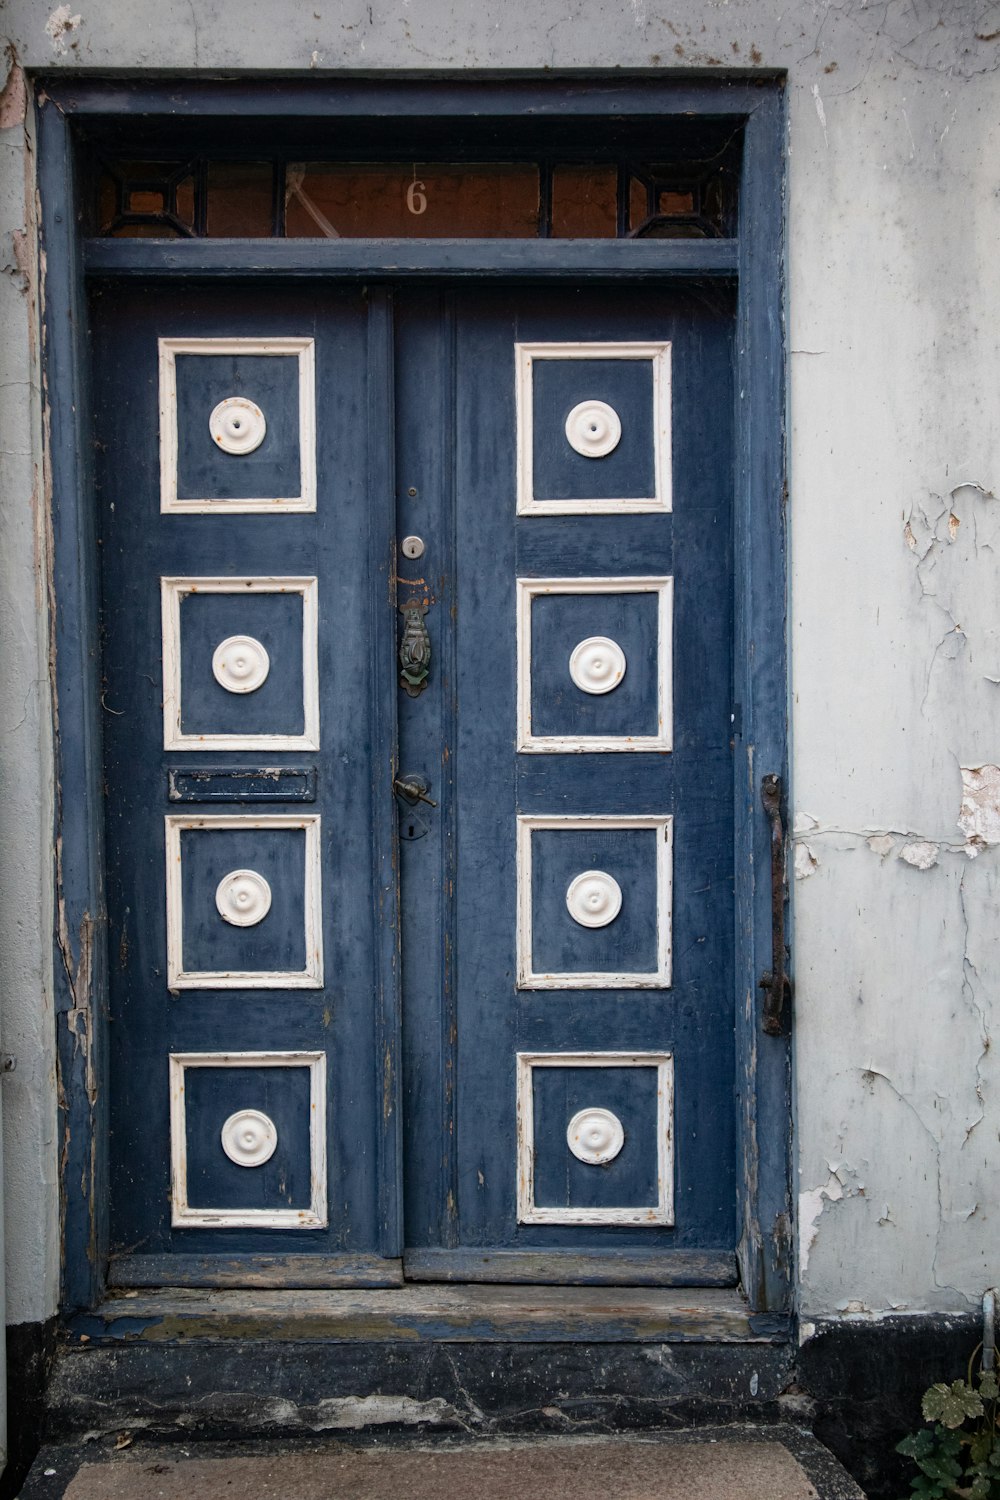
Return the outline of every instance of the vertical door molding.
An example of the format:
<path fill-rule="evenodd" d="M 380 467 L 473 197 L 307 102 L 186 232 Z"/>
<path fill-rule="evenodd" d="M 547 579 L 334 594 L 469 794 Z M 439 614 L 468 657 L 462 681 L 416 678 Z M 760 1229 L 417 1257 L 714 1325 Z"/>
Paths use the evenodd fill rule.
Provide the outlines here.
<path fill-rule="evenodd" d="M 785 375 L 784 370 L 784 96 L 776 89 L 764 91 L 746 123 L 740 205 L 736 404 L 737 464 L 735 503 L 734 773 L 736 904 L 736 1038 L 739 1069 L 737 1136 L 742 1158 L 739 1258 L 743 1288 L 754 1310 L 781 1312 L 790 1306 L 792 1273 L 791 1122 L 790 1046 L 787 1037 L 767 1037 L 762 1030 L 763 993 L 758 981 L 771 962 L 770 830 L 760 803 L 760 778 L 769 772 L 787 776 Z"/>
<path fill-rule="evenodd" d="M 76 174 L 71 121 L 50 97 L 38 105 L 38 159 L 43 257 L 43 412 L 46 436 L 45 475 L 52 552 L 48 560 L 51 693 L 55 727 L 55 939 L 54 970 L 62 1179 L 63 1303 L 70 1307 L 91 1305 L 101 1294 L 107 1255 L 107 1041 L 102 998 L 106 992 L 106 916 L 104 892 L 101 693 L 100 688 L 98 571 L 90 441 L 86 417 L 90 408 L 85 339 L 77 332 L 87 327 L 85 292 L 75 210 Z"/>
<path fill-rule="evenodd" d="M 370 656 L 370 719 L 375 746 L 386 747 L 383 761 L 377 752 L 372 756 L 371 817 L 375 861 L 371 885 L 374 929 L 373 975 L 376 1003 L 376 1054 L 379 1064 L 380 1132 L 376 1144 L 380 1251 L 387 1258 L 402 1254 L 401 991 L 398 830 L 393 784 L 397 773 L 398 728 L 396 683 L 395 474 L 393 446 L 386 436 L 394 407 L 394 361 L 392 292 L 383 286 L 369 292 L 367 445 L 369 496 L 369 552 L 375 573 L 368 591 Z"/>

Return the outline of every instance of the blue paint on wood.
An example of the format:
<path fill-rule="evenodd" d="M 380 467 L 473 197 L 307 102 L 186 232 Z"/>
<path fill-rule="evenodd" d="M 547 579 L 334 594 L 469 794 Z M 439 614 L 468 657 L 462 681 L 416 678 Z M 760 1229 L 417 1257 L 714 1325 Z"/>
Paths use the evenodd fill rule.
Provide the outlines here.
<path fill-rule="evenodd" d="M 532 1071 L 535 1155 L 535 1203 L 537 1207 L 584 1208 L 656 1207 L 657 1201 L 657 1069 L 647 1067 L 537 1068 Z M 609 1110 L 620 1120 L 626 1137 L 620 1152 L 612 1161 L 598 1165 L 580 1161 L 569 1148 L 566 1131 L 577 1112 L 594 1108 Z M 560 1234 L 566 1243 L 575 1238 L 575 1231 L 563 1228 Z"/>
<path fill-rule="evenodd" d="M 287 593 L 244 592 L 232 594 L 193 593 L 182 598 L 180 605 L 181 671 L 181 726 L 183 734 L 300 735 L 304 732 L 302 644 L 303 595 Z M 225 640 L 234 635 L 248 635 L 263 644 L 269 659 L 268 675 L 260 687 L 247 694 L 230 692 L 218 682 L 211 667 L 214 650 Z M 232 556 L 230 566 L 239 560 Z"/>
<path fill-rule="evenodd" d="M 379 1015 L 394 1008 L 394 973 L 380 967 L 385 923 L 392 937 L 391 830 L 380 811 L 392 783 L 391 701 L 396 691 L 390 646 L 385 674 L 371 672 L 372 642 L 395 631 L 395 615 L 384 578 L 389 555 L 384 489 L 376 492 L 367 438 L 371 396 L 370 314 L 359 291 L 272 290 L 265 301 L 201 288 L 160 294 L 139 288 L 93 299 L 102 546 L 106 797 L 112 963 L 111 977 L 112 1245 L 149 1254 L 277 1254 L 386 1253 L 382 1141 L 392 1115 L 392 1076 L 386 1077 Z M 198 990 L 171 996 L 166 989 L 163 818 L 171 810 L 168 772 L 190 774 L 221 763 L 240 771 L 284 766 L 316 772 L 313 811 L 321 814 L 322 914 L 326 981 L 322 990 Z M 168 1053 L 325 1049 L 328 1059 L 330 1226 L 325 1230 L 171 1229 L 169 1206 Z M 317 515 L 160 515 L 157 455 L 157 336 L 264 337 L 271 335 L 316 338 L 318 427 Z M 319 661 L 324 694 L 320 752 L 163 752 L 159 600 L 160 576 L 317 576 L 319 580 Z M 303 832 L 193 830 L 183 834 L 184 962 L 202 968 L 303 968 Z M 197 727 L 284 729 L 301 720 L 301 599 L 260 596 L 188 597 L 181 610 Z M 259 634 L 273 656 L 265 688 L 232 701 L 213 692 L 211 651 L 226 633 Z M 222 922 L 214 904 L 217 880 L 236 868 L 259 869 L 272 887 L 272 909 L 260 924 L 242 929 Z M 379 387 L 376 443 L 385 444 L 385 393 Z M 263 1172 L 274 1207 L 283 1207 L 275 1175 Z M 270 813 L 295 812 L 292 797 L 267 805 Z M 215 1152 L 219 1122 L 204 1137 Z M 143 461 L 123 465 L 121 455 L 139 453 Z M 253 817 L 254 805 L 224 809 Z"/>
<path fill-rule="evenodd" d="M 135 279 L 150 276 L 176 280 L 190 278 L 254 280 L 277 272 L 287 279 L 311 279 L 326 275 L 367 282 L 380 275 L 392 280 L 448 279 L 469 281 L 554 280 L 646 282 L 651 276 L 732 277 L 739 256 L 734 240 L 644 240 L 640 241 L 500 240 L 272 240 L 266 241 L 89 239 L 83 247 L 88 273 Z"/>
<path fill-rule="evenodd" d="M 106 997 L 107 985 L 99 660 L 97 653 L 99 580 L 93 506 L 87 341 L 78 334 L 86 325 L 84 285 L 74 214 L 76 167 L 74 145 L 65 117 L 56 105 L 45 101 L 37 109 L 46 321 L 44 360 L 52 534 L 55 538 L 50 598 L 55 704 L 59 736 L 55 758 L 54 877 L 56 918 L 53 979 L 57 1017 L 63 1222 L 62 1295 L 66 1307 L 91 1305 L 101 1294 L 108 1241 L 108 1121 Z"/>
<path fill-rule="evenodd" d="M 591 359 L 536 358 L 533 363 L 533 499 L 652 498 L 655 488 L 654 445 L 653 369 L 650 360 L 595 358 Z M 578 404 L 594 398 L 613 407 L 622 422 L 621 438 L 613 451 L 598 459 L 576 452 L 566 439 L 566 418 Z M 585 331 L 581 341 L 590 342 Z"/>
<path fill-rule="evenodd" d="M 309 1208 L 311 1197 L 310 1172 L 310 1079 L 308 1067 L 189 1068 L 185 1070 L 185 1090 L 188 1202 L 192 1208 L 263 1209 Z M 231 1116 L 247 1109 L 265 1114 L 276 1129 L 276 1146 L 269 1160 L 260 1165 L 246 1166 L 232 1161 L 222 1147 L 222 1127 Z"/>
<path fill-rule="evenodd" d="M 305 913 L 305 831 L 293 829 L 184 829 L 180 833 L 183 928 L 183 966 L 186 971 L 302 971 L 306 966 Z M 239 870 L 251 870 L 265 879 L 271 891 L 271 907 L 261 921 L 247 927 L 225 922 L 216 905 L 216 891 L 226 875 Z"/>
<path fill-rule="evenodd" d="M 438 610 L 430 615 L 432 636 L 441 643 L 441 677 L 421 699 L 400 709 L 406 764 L 426 768 L 444 803 L 428 837 L 403 848 L 404 909 L 418 971 L 406 973 L 407 1135 L 442 1142 L 440 1153 L 416 1153 L 407 1168 L 408 1244 L 537 1248 L 722 1250 L 735 1244 L 734 1052 L 732 1039 L 733 885 L 731 830 L 732 433 L 734 297 L 730 288 L 696 294 L 646 289 L 641 299 L 607 289 L 593 309 L 572 295 L 501 292 L 416 298 L 402 317 L 412 359 L 399 361 L 397 470 L 406 531 L 419 531 L 429 546 L 420 570 L 433 578 Z M 677 750 L 672 754 L 523 755 L 513 752 L 515 577 L 671 573 L 675 575 Z M 516 1225 L 513 1056 L 515 1051 L 670 1049 L 678 1067 L 677 1227 Z M 514 982 L 514 838 L 516 813 L 673 813 L 678 821 L 675 856 L 674 983 L 672 990 L 517 992 Z M 674 346 L 674 516 L 512 518 L 514 469 L 513 351 L 515 340 L 672 339 Z M 581 939 L 590 938 L 565 915 L 565 883 L 545 897 Z M 448 758 L 427 764 L 427 742 L 444 744 Z M 616 923 L 596 938 L 610 944 Z M 455 575 L 447 568 L 455 535 Z"/>
<path fill-rule="evenodd" d="M 784 180 L 785 100 L 781 88 L 763 90 L 746 123 L 740 203 L 740 294 L 737 357 L 737 465 L 735 499 L 736 584 L 734 698 L 742 707 L 742 730 L 734 737 L 735 845 L 738 949 L 737 994 L 753 1002 L 736 1006 L 736 1037 L 741 1066 L 736 1100 L 740 1146 L 740 1277 L 754 1309 L 783 1312 L 792 1304 L 792 1200 L 790 1162 L 791 1079 L 789 1039 L 762 1037 L 760 975 L 770 967 L 771 932 L 768 827 L 760 809 L 760 776 L 772 771 L 786 776 L 788 716 L 785 631 L 787 488 L 785 439 L 784 252 Z"/>
<path fill-rule="evenodd" d="M 201 141 L 206 127 L 237 118 L 244 132 L 251 121 L 266 123 L 270 138 L 296 116 L 304 120 L 359 117 L 370 123 L 458 117 L 465 126 L 478 118 L 499 119 L 510 125 L 520 118 L 562 120 L 569 116 L 600 121 L 605 128 L 630 114 L 647 114 L 658 124 L 689 125 L 691 115 L 723 120 L 727 130 L 770 96 L 780 75 L 757 67 L 743 76 L 733 73 L 724 80 L 626 74 L 619 69 L 567 76 L 411 79 L 396 76 L 307 79 L 285 78 L 263 90 L 252 80 L 171 79 L 167 84 L 153 79 L 93 79 L 52 75 L 42 77 L 43 88 L 67 114 L 96 118 L 109 125 L 132 124 L 128 117 L 196 120 Z"/>
<path fill-rule="evenodd" d="M 657 965 L 656 856 L 658 833 L 653 829 L 532 830 L 532 966 L 535 972 L 655 972 Z M 566 899 L 570 882 L 587 870 L 605 871 L 618 883 L 622 893 L 621 911 L 609 925 L 592 928 L 583 927 L 571 916 Z M 613 1047 L 616 1029 L 613 1010 L 607 1020 L 608 1045 Z"/>
<path fill-rule="evenodd" d="M 532 669 L 531 726 L 534 736 L 654 736 L 659 732 L 658 703 L 658 597 L 651 594 L 537 595 L 532 602 L 531 641 Z M 569 665 L 573 650 L 584 638 L 603 635 L 620 645 L 626 659 L 626 672 L 618 686 L 602 694 L 587 693 L 574 683 Z"/>
<path fill-rule="evenodd" d="M 204 499 L 275 498 L 299 495 L 301 487 L 301 457 L 299 451 L 299 360 L 292 355 L 179 354 L 175 357 L 178 432 L 184 436 L 178 447 L 178 498 Z M 219 447 L 211 436 L 209 417 L 217 405 L 228 397 L 242 397 L 255 403 L 262 411 L 267 425 L 263 442 L 249 454 L 230 454 Z"/>
<path fill-rule="evenodd" d="M 189 802 L 296 802 L 311 803 L 316 800 L 317 776 L 314 767 L 256 767 L 246 768 L 213 766 L 191 771 L 172 769 L 168 771 L 168 796 L 170 801 Z"/>
<path fill-rule="evenodd" d="M 736 994 L 737 1038 L 745 1061 L 738 1090 L 741 1179 L 736 1183 L 743 1232 L 743 1276 L 754 1306 L 781 1306 L 790 1280 L 783 1220 L 788 1215 L 788 1049 L 782 1043 L 764 1045 L 746 1030 L 743 994 L 752 994 L 769 939 L 764 881 L 757 888 L 753 868 L 766 868 L 756 786 L 747 783 L 746 752 L 752 747 L 759 767 L 784 765 L 784 643 L 780 624 L 783 575 L 783 374 L 781 325 L 781 184 L 783 106 L 779 87 L 763 80 L 678 85 L 673 80 L 610 80 L 596 87 L 547 79 L 544 84 L 498 85 L 481 82 L 447 87 L 449 109 L 550 111 L 553 116 L 638 108 L 679 116 L 708 107 L 747 121 L 740 246 L 737 412 L 735 691 L 742 702 L 745 737 L 734 760 L 738 837 L 736 838 L 737 984 L 720 972 L 710 978 L 693 949 L 686 980 L 675 982 L 677 1067 L 696 1077 L 698 1006 L 731 1019 Z M 395 95 L 390 83 L 346 81 L 332 92 L 295 85 L 271 90 L 264 100 L 249 84 L 176 85 L 150 93 L 145 83 L 55 80 L 61 99 L 40 109 L 40 174 L 46 251 L 47 373 L 52 434 L 57 611 L 54 613 L 61 737 L 59 832 L 63 844 L 60 897 L 65 901 L 66 923 L 56 947 L 60 1012 L 74 1012 L 72 1034 L 64 1021 L 60 1034 L 61 1082 L 66 1101 L 66 1301 L 82 1305 L 93 1298 L 104 1254 L 101 1205 L 107 1201 L 102 1160 L 102 1113 L 107 1098 L 101 1015 L 106 1000 L 101 924 L 100 677 L 92 642 L 96 633 L 94 554 L 83 416 L 90 405 L 74 330 L 84 326 L 78 292 L 80 271 L 68 210 L 73 198 L 72 143 L 67 118 L 88 115 L 102 129 L 119 111 L 167 117 L 260 110 L 262 103 L 283 119 L 297 107 L 306 113 L 421 110 L 432 90 L 437 110 L 443 105 L 441 83 L 408 86 Z M 610 246 L 596 258 L 585 245 L 408 247 L 398 274 L 559 276 L 571 262 L 577 277 L 648 276 L 656 267 L 685 277 L 726 275 L 735 269 L 736 241 Z M 336 266 L 355 277 L 371 276 L 369 247 L 113 242 L 88 247 L 88 265 L 141 278 L 151 269 L 179 278 L 200 269 L 205 275 L 254 276 L 284 266 L 292 278 Z M 487 1151 L 460 1158 L 453 1136 L 446 1135 L 438 1159 L 410 1164 L 410 1205 L 421 1204 L 411 1217 L 414 1242 L 490 1241 L 495 1226 L 503 1240 L 512 1227 L 486 1203 L 501 1176 Z M 454 1029 L 459 1009 L 458 956 L 424 941 L 430 964 L 422 978 L 439 975 L 440 1007 L 429 1025 L 419 982 L 407 1037 L 414 1043 L 408 1082 L 411 1128 L 449 1116 L 459 1055 Z M 378 1060 L 394 1061 L 398 1020 L 392 1007 L 396 968 L 393 877 L 381 770 L 370 776 L 365 793 L 345 770 L 351 755 L 333 758 L 334 775 L 347 783 L 348 806 L 369 808 L 376 833 L 376 877 L 369 912 L 377 933 L 375 959 Z M 118 1107 L 118 1131 L 130 1163 L 118 1174 L 122 1200 L 146 1195 L 151 1217 L 123 1213 L 117 1231 L 137 1242 L 165 1246 L 163 1168 L 143 1151 L 141 1135 Z M 676 896 L 688 905 L 687 921 L 711 917 L 718 893 L 734 878 L 717 842 L 727 819 L 710 794 L 694 802 L 695 877 Z M 379 380 L 369 383 L 366 400 L 356 392 L 346 418 L 353 437 L 366 417 L 373 492 L 389 498 L 391 472 L 377 419 L 391 397 L 384 302 L 369 325 L 369 365 L 379 355 Z M 519 571 L 595 571 L 594 531 L 560 532 L 558 521 L 535 520 L 530 535 L 520 527 Z M 687 1101 L 695 1134 L 678 1142 L 680 1196 L 696 1243 L 732 1243 L 720 1222 L 700 1213 L 691 1196 L 698 1173 L 710 1168 L 712 1152 L 699 1152 L 694 1135 L 721 1122 L 702 1118 L 713 1095 Z M 145 975 L 162 979 L 162 934 L 127 926 L 131 913 L 156 911 L 143 899 L 143 871 L 135 882 L 116 872 L 114 897 L 127 917 L 113 932 L 113 950 L 121 967 L 143 958 Z M 409 477 L 443 479 L 439 509 L 433 494 L 418 518 L 440 523 L 442 543 L 456 525 L 457 478 L 464 483 L 483 470 L 481 455 L 466 454 L 455 473 L 429 428 L 420 463 Z M 454 923 L 460 901 L 454 891 L 455 810 L 443 805 L 437 850 L 448 857 L 440 878 L 427 880 L 408 920 L 412 931 L 425 934 L 428 910 Z M 379 1166 L 378 1234 L 386 1246 L 396 1243 L 393 1220 L 399 1117 L 390 1102 L 373 1134 Z M 618 540 L 623 570 L 656 571 L 665 565 L 666 518 L 631 518 Z M 471 578 L 460 600 L 459 621 L 486 605 L 463 646 L 481 664 L 489 660 L 490 590 Z M 356 512 L 366 512 L 371 576 L 384 588 L 390 529 L 383 506 L 367 506 L 352 478 Z M 155 638 L 156 612 L 149 604 L 148 577 L 120 579 L 115 608 L 128 608 L 136 638 Z M 560 762 L 520 768 L 521 810 L 551 811 Z M 367 703 L 377 745 L 391 745 L 394 704 L 382 698 L 371 674 L 353 682 L 353 704 Z M 413 371 L 413 383 L 446 414 L 467 392 L 445 358 L 445 372 Z M 366 615 L 375 659 L 390 659 L 394 617 L 372 591 L 358 612 Z M 613 788 L 612 803 L 660 804 L 653 757 L 634 770 L 631 786 Z M 214 517 L 199 529 L 199 564 L 203 572 L 225 569 L 230 541 Z M 486 974 L 474 951 L 460 960 L 465 1008 L 499 1004 L 486 990 Z M 197 307 L 186 291 L 187 332 L 231 332 L 240 322 L 216 317 L 218 292 Z M 291 534 L 263 518 L 246 571 L 265 570 L 265 560 Z M 578 782 L 579 811 L 601 807 L 601 771 L 619 758 L 590 756 L 591 771 Z M 560 1046 L 545 1015 L 524 1014 L 518 1021 L 518 1045 Z M 441 719 L 447 727 L 455 713 L 456 657 L 445 641 L 439 660 L 442 668 Z M 136 381 L 121 382 L 119 406 L 127 413 L 135 399 L 152 431 L 148 405 L 151 372 L 136 370 Z M 162 1139 L 165 1097 L 155 1089 L 142 1097 L 141 1130 Z M 501 672 L 495 701 L 466 690 L 462 707 L 494 722 L 507 693 Z M 464 557 L 482 572 L 513 560 L 502 544 L 498 555 L 488 537 Z M 487 816 L 480 816 L 482 889 L 499 863 Z M 268 1006 L 260 996 L 241 996 L 241 1026 L 265 1028 Z M 120 1053 L 124 1068 L 143 1068 L 157 1051 L 139 1036 Z M 463 821 L 490 811 L 487 789 L 464 788 Z M 360 1053 L 341 1071 L 342 1095 L 357 1104 L 355 1081 L 367 1071 Z M 313 1018 L 305 1004 L 284 1035 L 292 1045 L 307 1045 Z M 466 1123 L 476 1111 L 475 1057 L 461 1056 L 469 1085 L 461 1108 Z M 714 707 L 689 696 L 691 751 L 700 723 L 713 721 Z M 141 661 L 130 686 L 138 711 L 154 727 L 157 706 L 143 701 Z M 194 1029 L 184 1033 L 189 1006 L 170 1002 L 178 1045 L 192 1044 Z M 446 357 L 457 330 L 454 322 L 440 322 L 428 338 Z M 450 785 L 457 739 L 449 733 L 439 769 L 442 788 Z M 166 555 L 161 571 L 181 571 L 188 563 L 183 547 Z M 124 310 L 123 330 L 136 326 L 144 296 Z M 500 1117 L 489 1101 L 480 1112 L 485 1137 Z M 505 1098 L 512 1098 L 513 1080 L 506 1065 L 496 1068 Z M 285 1253 L 286 1237 L 273 1236 L 273 1246 L 254 1240 L 254 1248 Z M 438 576 L 440 602 L 455 598 L 447 574 Z M 347 832 L 347 856 L 359 859 L 365 844 Z M 110 804 L 109 837 L 124 821 L 119 805 Z M 677 759 L 663 758 L 664 785 L 672 786 Z M 508 793 L 495 787 L 492 802 L 506 814 Z M 315 534 L 303 523 L 300 534 L 315 557 Z M 686 1231 L 680 1224 L 667 1243 L 682 1246 Z M 320 648 L 328 668 L 335 649 L 328 640 Z M 352 990 L 351 972 L 339 990 L 337 1004 Z M 404 852 L 436 849 L 431 837 Z M 219 1237 L 204 1237 L 204 1249 L 218 1252 Z M 713 953 L 711 931 L 695 939 Z M 345 1171 L 345 1192 L 362 1181 Z M 629 1236 L 605 1236 L 603 1244 L 625 1243 Z M 418 450 L 401 443 L 401 455 L 412 459 Z M 640 1238 L 641 1246 L 662 1242 L 659 1236 Z M 401 403 L 401 431 L 407 426 L 406 402 Z M 206 762 L 191 754 L 184 763 L 193 767 Z M 701 431 L 715 454 L 715 434 Z M 88 1027 L 87 1045 L 80 1045 L 80 1026 Z M 302 318 L 283 331 L 302 332 Z M 698 523 L 713 523 L 704 506 Z M 79 962 L 92 949 L 93 967 Z"/>

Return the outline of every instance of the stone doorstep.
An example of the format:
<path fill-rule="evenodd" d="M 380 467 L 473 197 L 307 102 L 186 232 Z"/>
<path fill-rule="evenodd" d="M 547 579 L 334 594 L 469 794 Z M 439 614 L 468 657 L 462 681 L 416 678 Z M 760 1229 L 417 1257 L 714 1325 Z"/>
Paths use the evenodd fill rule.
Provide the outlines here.
<path fill-rule="evenodd" d="M 545 1437 L 516 1441 L 436 1439 L 359 1441 L 190 1443 L 88 1442 L 47 1446 L 39 1452 L 18 1500 L 217 1500 L 229 1494 L 254 1500 L 511 1500 L 674 1500 L 865 1500 L 863 1493 L 831 1454 L 807 1431 L 786 1425 L 740 1425 L 623 1437 Z"/>

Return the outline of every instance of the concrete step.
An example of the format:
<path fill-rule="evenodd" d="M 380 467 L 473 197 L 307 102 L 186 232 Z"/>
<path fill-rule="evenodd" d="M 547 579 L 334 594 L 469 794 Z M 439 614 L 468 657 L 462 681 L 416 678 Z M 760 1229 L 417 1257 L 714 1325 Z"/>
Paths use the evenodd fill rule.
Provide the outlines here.
<path fill-rule="evenodd" d="M 862 1492 L 829 1452 L 808 1432 L 784 1424 L 768 1426 L 737 1425 L 617 1437 L 571 1436 L 511 1441 L 439 1439 L 435 1441 L 187 1444 L 143 1444 L 140 1440 L 52 1445 L 41 1451 L 21 1491 L 20 1500 L 219 1500 L 223 1497 L 275 1500 L 865 1500 Z"/>

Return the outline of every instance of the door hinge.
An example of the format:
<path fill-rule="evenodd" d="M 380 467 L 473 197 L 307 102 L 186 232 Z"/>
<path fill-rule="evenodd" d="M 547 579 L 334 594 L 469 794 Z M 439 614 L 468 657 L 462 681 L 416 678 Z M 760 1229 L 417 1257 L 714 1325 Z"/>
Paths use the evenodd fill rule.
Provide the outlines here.
<path fill-rule="evenodd" d="M 762 1022 L 766 1034 L 776 1036 L 781 1034 L 785 1002 L 791 998 L 791 983 L 786 971 L 785 920 L 785 869 L 786 835 L 782 805 L 782 779 L 771 772 L 763 777 L 761 783 L 761 798 L 770 823 L 771 879 L 771 919 L 772 953 L 771 968 L 760 977 L 759 987 L 765 991 Z"/>

